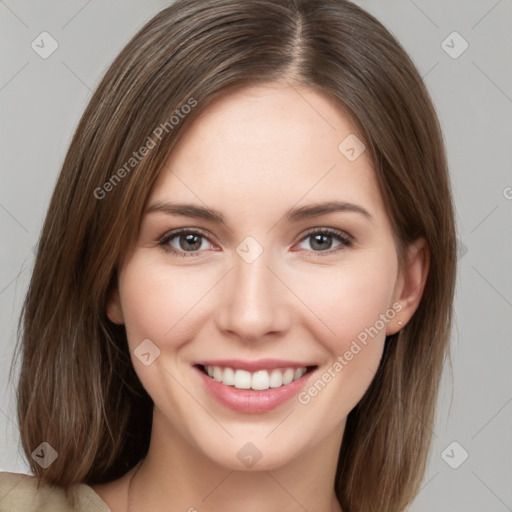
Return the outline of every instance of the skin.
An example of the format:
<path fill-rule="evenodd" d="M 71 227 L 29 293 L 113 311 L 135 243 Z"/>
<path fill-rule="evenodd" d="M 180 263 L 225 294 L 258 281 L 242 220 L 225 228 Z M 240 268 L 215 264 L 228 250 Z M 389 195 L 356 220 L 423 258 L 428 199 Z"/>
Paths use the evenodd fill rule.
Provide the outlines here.
<path fill-rule="evenodd" d="M 131 485 L 129 510 L 187 510 L 235 512 L 243 505 L 245 512 L 314 510 L 321 512 L 341 510 L 334 493 L 334 476 L 346 418 L 369 386 L 381 358 L 386 335 L 395 333 L 409 320 L 419 304 L 428 270 L 428 254 L 423 239 L 408 248 L 405 266 L 399 268 L 393 233 L 367 152 L 350 162 L 338 149 L 340 142 L 357 129 L 324 95 L 306 87 L 271 84 L 244 89 L 217 99 L 194 123 L 179 142 L 157 180 L 147 206 L 160 202 L 191 203 L 220 211 L 225 224 L 156 212 L 144 216 L 138 242 L 119 274 L 118 289 L 112 294 L 107 313 L 111 321 L 126 325 L 133 366 L 155 404 L 150 449 Z M 201 386 L 191 363 L 203 359 L 239 358 L 251 360 L 263 358 L 289 359 L 318 364 L 317 379 L 348 349 L 356 336 L 399 301 L 403 309 L 305 406 L 293 398 L 273 411 L 246 415 L 221 406 Z M 346 201 L 363 207 L 372 217 L 352 211 L 330 213 L 292 223 L 283 218 L 288 209 L 330 200 Z M 126 494 L 133 469 L 118 481 L 92 487 L 114 512 L 128 511 Z M 185 240 L 176 237 L 168 244 L 189 256 L 181 257 L 165 252 L 159 244 L 161 237 L 178 228 L 194 228 L 205 233 L 195 254 Z M 146 367 L 132 353 L 143 339 L 150 339 L 160 350 L 160 356 Z M 252 264 L 240 257 L 235 249 L 248 236 L 252 236 L 264 251 Z M 329 236 L 319 250 L 311 229 L 333 228 L 351 236 L 350 247 Z M 255 465 L 246 469 L 236 454 L 247 442 L 253 443 L 263 455 Z"/>

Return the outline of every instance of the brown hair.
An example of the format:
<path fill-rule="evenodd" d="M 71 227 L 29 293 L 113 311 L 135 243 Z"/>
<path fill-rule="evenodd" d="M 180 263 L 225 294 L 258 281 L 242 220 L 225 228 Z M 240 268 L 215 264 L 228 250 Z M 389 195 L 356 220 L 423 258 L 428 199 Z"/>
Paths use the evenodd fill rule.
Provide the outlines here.
<path fill-rule="evenodd" d="M 282 81 L 305 85 L 327 94 L 352 119 L 363 137 L 400 247 L 424 236 L 430 252 L 430 269 L 420 306 L 404 329 L 386 340 L 383 358 L 373 382 L 358 405 L 349 414 L 340 453 L 335 484 L 337 497 L 345 511 L 401 511 L 416 495 L 425 469 L 442 367 L 448 350 L 456 265 L 453 209 L 445 152 L 439 124 L 429 96 L 417 70 L 398 42 L 376 19 L 347 0 L 179 0 L 149 21 L 119 54 L 95 91 L 78 125 L 53 194 L 37 250 L 35 265 L 19 324 L 22 360 L 17 391 L 19 424 L 23 448 L 34 474 L 64 488 L 76 482 L 99 483 L 119 478 L 146 454 L 149 444 L 153 404 L 132 368 L 124 326 L 113 325 L 106 317 L 106 301 L 123 261 L 137 238 L 145 204 L 154 181 L 180 136 L 214 98 L 231 90 L 260 83 Z M 44 440 L 58 451 L 58 459 L 44 471 L 30 456 L 31 452 Z M 141 156 L 139 149 L 151 140 L 157 146 Z M 160 138 L 154 133 L 161 126 Z"/>

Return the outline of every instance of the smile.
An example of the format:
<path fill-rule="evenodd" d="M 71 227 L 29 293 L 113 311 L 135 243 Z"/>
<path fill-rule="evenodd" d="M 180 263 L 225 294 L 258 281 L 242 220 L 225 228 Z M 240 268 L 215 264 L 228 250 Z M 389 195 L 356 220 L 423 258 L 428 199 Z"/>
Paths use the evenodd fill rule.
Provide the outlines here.
<path fill-rule="evenodd" d="M 268 412 L 292 400 L 307 384 L 314 377 L 318 366 L 311 363 L 271 359 L 261 359 L 257 361 L 250 361 L 238 359 L 225 359 L 196 362 L 192 365 L 206 393 L 222 405 L 239 413 L 256 414 Z"/>
<path fill-rule="evenodd" d="M 299 379 L 313 367 L 285 368 L 276 368 L 269 371 L 264 369 L 252 372 L 242 369 L 237 369 L 229 367 L 225 367 L 208 365 L 209 366 L 197 365 L 201 370 L 211 378 L 220 383 L 227 386 L 233 386 L 238 389 L 249 389 L 263 391 L 272 388 L 279 388 Z"/>

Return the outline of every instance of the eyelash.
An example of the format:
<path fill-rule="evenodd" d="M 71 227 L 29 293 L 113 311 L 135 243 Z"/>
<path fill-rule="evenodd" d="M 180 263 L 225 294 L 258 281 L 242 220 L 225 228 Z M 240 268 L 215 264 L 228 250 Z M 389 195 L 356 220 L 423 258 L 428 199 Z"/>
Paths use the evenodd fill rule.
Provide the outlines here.
<path fill-rule="evenodd" d="M 331 236 L 342 244 L 339 248 L 333 250 L 319 251 L 307 250 L 306 252 L 314 254 L 316 256 L 321 257 L 335 253 L 345 248 L 351 247 L 353 244 L 353 239 L 342 232 L 329 228 L 325 228 L 321 229 L 316 229 L 308 232 L 300 241 L 301 242 L 315 235 L 324 235 Z M 173 248 L 169 244 L 170 241 L 179 236 L 185 234 L 194 234 L 208 240 L 208 238 L 206 234 L 199 230 L 187 228 L 183 228 L 165 235 L 159 240 L 158 245 L 167 253 L 180 257 L 185 257 L 196 256 L 199 251 L 179 251 Z"/>

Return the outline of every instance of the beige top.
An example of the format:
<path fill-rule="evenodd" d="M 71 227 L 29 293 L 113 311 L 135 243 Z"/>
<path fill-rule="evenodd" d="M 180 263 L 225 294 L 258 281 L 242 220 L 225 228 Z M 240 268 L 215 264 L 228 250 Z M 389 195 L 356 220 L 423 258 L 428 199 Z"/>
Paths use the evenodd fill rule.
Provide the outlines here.
<path fill-rule="evenodd" d="M 36 477 L 20 473 L 0 472 L 0 512 L 111 512 L 111 510 L 99 496 L 90 486 L 83 484 L 76 484 L 70 487 L 67 500 L 64 489 L 52 486 L 46 483 L 41 483 L 38 490 Z"/>

